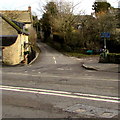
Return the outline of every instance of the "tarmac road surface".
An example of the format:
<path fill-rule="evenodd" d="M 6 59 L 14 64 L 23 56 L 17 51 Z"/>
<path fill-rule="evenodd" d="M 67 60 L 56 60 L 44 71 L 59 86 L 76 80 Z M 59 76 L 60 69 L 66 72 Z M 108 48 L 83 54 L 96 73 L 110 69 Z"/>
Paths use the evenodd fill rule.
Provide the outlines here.
<path fill-rule="evenodd" d="M 39 43 L 39 48 L 40 46 L 42 52 L 34 63 L 30 65 L 26 66 L 15 66 L 13 67 L 3 66 L 2 71 L 2 86 L 0 86 L 0 89 L 2 89 L 2 100 L 3 105 L 2 106 L 3 112 L 2 114 L 3 118 L 89 118 L 93 117 L 108 118 L 118 117 L 118 110 L 119 110 L 118 106 L 119 102 L 118 91 L 118 81 L 119 83 L 118 75 L 119 73 L 100 71 L 87 70 L 82 67 L 83 62 L 90 60 L 91 61 L 97 61 L 99 58 L 79 58 L 81 59 L 66 56 L 53 49 L 47 45 L 43 43 Z"/>

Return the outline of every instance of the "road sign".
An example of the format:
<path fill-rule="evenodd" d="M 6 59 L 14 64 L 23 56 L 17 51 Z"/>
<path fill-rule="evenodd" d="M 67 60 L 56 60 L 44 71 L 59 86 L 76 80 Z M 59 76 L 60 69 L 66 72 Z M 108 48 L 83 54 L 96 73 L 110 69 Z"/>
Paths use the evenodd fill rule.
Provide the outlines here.
<path fill-rule="evenodd" d="M 110 38 L 110 33 L 106 32 L 102 32 L 104 33 L 101 33 L 100 37 L 101 35 L 101 38 Z"/>

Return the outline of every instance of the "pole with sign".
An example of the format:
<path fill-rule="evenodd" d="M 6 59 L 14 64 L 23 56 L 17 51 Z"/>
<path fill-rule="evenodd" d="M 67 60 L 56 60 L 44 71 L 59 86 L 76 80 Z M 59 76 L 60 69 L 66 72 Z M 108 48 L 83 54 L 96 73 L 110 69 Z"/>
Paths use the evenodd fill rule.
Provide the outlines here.
<path fill-rule="evenodd" d="M 101 38 L 104 38 L 104 48 L 106 51 L 106 38 L 110 38 L 110 33 L 106 32 L 102 32 L 104 33 L 101 33 Z"/>
<path fill-rule="evenodd" d="M 106 38 L 104 36 L 104 49 L 106 49 Z"/>

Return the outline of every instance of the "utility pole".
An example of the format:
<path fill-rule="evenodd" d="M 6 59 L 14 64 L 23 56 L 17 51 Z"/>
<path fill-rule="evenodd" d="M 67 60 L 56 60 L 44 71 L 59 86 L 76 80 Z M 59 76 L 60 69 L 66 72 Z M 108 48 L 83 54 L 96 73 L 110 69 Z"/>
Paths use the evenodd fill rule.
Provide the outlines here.
<path fill-rule="evenodd" d="M 106 51 L 106 38 L 104 36 L 104 48 Z"/>
<path fill-rule="evenodd" d="M 102 32 L 104 33 L 101 33 L 101 38 L 105 39 L 104 40 L 104 48 L 106 51 L 107 46 L 106 48 L 106 39 L 109 38 L 110 38 L 110 33 L 106 32 Z"/>

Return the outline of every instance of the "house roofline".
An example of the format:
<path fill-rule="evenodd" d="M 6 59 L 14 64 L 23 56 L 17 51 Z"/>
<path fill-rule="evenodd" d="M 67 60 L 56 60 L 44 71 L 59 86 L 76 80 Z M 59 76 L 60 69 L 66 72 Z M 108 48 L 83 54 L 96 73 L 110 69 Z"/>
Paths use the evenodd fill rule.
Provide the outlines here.
<path fill-rule="evenodd" d="M 1 14 L 3 12 L 31 12 L 28 10 L 0 10 Z"/>
<path fill-rule="evenodd" d="M 29 35 L 29 33 L 24 31 L 21 29 L 20 28 L 20 27 L 13 22 L 7 18 L 2 14 L 0 12 L 0 17 L 1 17 L 9 24 L 15 29 L 18 31 L 18 34 L 22 34 Z"/>

